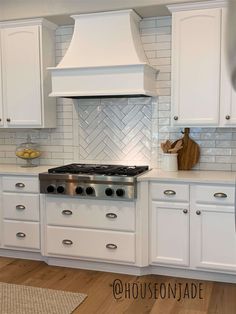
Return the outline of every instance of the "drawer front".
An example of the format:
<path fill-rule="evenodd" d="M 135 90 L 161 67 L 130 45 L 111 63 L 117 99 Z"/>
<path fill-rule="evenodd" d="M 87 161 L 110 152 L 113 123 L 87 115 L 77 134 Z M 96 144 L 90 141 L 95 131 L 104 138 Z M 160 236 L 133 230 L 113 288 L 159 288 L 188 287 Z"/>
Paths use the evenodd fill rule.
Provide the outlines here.
<path fill-rule="evenodd" d="M 28 177 L 18 176 L 15 176 L 11 177 L 3 177 L 2 179 L 3 191 L 10 192 L 14 192 L 33 193 L 39 193 L 39 181 L 37 177 Z"/>
<path fill-rule="evenodd" d="M 3 205 L 3 218 L 6 219 L 24 220 L 29 221 L 39 221 L 39 195 L 29 194 L 5 193 L 4 192 L 2 197 Z"/>
<path fill-rule="evenodd" d="M 152 183 L 151 186 L 151 196 L 152 200 L 168 201 L 179 202 L 188 202 L 189 200 L 189 185 L 185 184 L 181 184 L 175 183 L 171 184 L 167 183 Z"/>
<path fill-rule="evenodd" d="M 40 249 L 40 238 L 39 223 L 33 222 L 26 222 L 8 221 L 4 220 L 3 225 L 3 245 L 4 247 L 8 247 L 32 249 Z"/>
<path fill-rule="evenodd" d="M 47 250 L 46 254 L 49 255 L 79 257 L 96 259 L 101 260 L 106 260 L 128 262 L 135 263 L 135 235 L 131 233 L 117 232 L 84 229 L 66 228 L 48 226 L 47 229 L 47 245 L 46 243 Z"/>
<path fill-rule="evenodd" d="M 193 187 L 194 202 L 199 203 L 216 204 L 220 205 L 224 204 L 225 205 L 234 205 L 235 199 L 235 187 L 233 186 L 225 186 L 205 185 L 197 185 Z"/>
<path fill-rule="evenodd" d="M 63 198 L 52 198 L 48 197 L 46 203 L 46 210 L 47 224 L 52 225 L 66 226 L 91 228 L 106 229 L 128 231 L 135 231 L 135 202 L 118 202 L 75 200 Z"/>

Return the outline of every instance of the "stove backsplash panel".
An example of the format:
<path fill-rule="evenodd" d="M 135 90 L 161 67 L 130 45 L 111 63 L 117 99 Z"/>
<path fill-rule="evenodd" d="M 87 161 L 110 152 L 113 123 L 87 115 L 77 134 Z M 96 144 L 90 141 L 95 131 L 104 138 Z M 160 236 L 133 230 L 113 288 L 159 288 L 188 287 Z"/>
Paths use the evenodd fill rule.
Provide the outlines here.
<path fill-rule="evenodd" d="M 159 96 L 158 98 L 149 98 L 87 99 L 81 100 L 57 99 L 57 129 L 29 130 L 0 129 L 0 163 L 17 163 L 21 164 L 26 162 L 15 156 L 16 146 L 25 141 L 29 132 L 33 140 L 39 143 L 43 152 L 42 157 L 35 161 L 41 164 L 58 165 L 67 164 L 73 162 L 82 162 L 142 164 L 146 164 L 157 168 L 160 164 L 160 142 L 169 138 L 173 140 L 182 136 L 179 128 L 170 128 L 171 64 L 171 17 L 145 18 L 140 23 L 141 37 L 146 54 L 151 64 L 159 69 L 156 86 Z M 196 169 L 205 170 L 231 170 L 236 171 L 236 128 L 191 128 L 191 135 L 201 147 L 201 157 Z M 67 49 L 73 33 L 73 26 L 62 26 L 57 29 L 56 36 L 56 49 L 57 63 L 61 60 Z"/>

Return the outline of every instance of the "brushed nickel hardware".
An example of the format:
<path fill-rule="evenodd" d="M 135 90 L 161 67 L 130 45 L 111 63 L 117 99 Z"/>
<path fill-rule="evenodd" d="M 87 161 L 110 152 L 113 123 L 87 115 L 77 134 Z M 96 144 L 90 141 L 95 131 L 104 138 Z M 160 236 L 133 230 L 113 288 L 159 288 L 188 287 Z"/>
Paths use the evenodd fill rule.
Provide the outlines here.
<path fill-rule="evenodd" d="M 226 120 L 230 120 L 230 115 L 226 115 L 225 118 Z"/>
<path fill-rule="evenodd" d="M 183 213 L 186 214 L 188 213 L 188 210 L 187 209 L 183 209 Z"/>
<path fill-rule="evenodd" d="M 222 192 L 217 192 L 219 193 L 215 193 L 214 196 L 214 197 L 219 198 L 227 198 L 227 194 L 226 194 Z"/>
<path fill-rule="evenodd" d="M 73 241 L 68 239 L 64 239 L 62 242 L 62 244 L 67 245 L 69 246 L 73 244 Z"/>
<path fill-rule="evenodd" d="M 25 186 L 25 185 L 26 184 L 22 183 L 19 182 L 15 184 L 15 187 L 22 188 L 26 187 Z"/>
<path fill-rule="evenodd" d="M 67 215 L 68 216 L 73 214 L 74 213 L 70 210 L 63 210 L 62 213 L 63 215 Z"/>
<path fill-rule="evenodd" d="M 9 122 L 12 120 L 9 118 L 7 118 L 6 121 Z"/>
<path fill-rule="evenodd" d="M 117 216 L 115 213 L 107 213 L 106 216 L 108 218 L 114 219 L 118 217 Z"/>
<path fill-rule="evenodd" d="M 201 213 L 200 209 L 199 211 L 198 209 L 196 212 L 197 215 L 200 215 Z"/>
<path fill-rule="evenodd" d="M 19 210 L 24 210 L 26 207 L 23 205 L 16 205 L 16 209 Z"/>
<path fill-rule="evenodd" d="M 178 120 L 178 116 L 174 116 L 174 120 L 177 121 Z"/>
<path fill-rule="evenodd" d="M 171 196 L 169 195 L 174 195 L 177 193 L 173 190 L 165 190 L 163 193 L 166 195 Z"/>
<path fill-rule="evenodd" d="M 17 234 L 16 232 L 16 237 L 19 238 L 25 238 L 26 236 L 26 234 L 22 232 L 18 232 Z"/>
<path fill-rule="evenodd" d="M 114 250 L 115 249 L 117 249 L 117 245 L 111 243 L 107 243 L 109 244 L 106 244 L 106 248 Z"/>

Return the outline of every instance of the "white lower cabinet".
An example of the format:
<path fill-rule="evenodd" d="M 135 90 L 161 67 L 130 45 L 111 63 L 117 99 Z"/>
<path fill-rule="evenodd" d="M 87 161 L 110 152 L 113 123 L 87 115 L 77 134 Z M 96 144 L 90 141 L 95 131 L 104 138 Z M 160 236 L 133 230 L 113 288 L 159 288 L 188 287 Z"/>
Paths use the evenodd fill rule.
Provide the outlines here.
<path fill-rule="evenodd" d="M 1 178 L 2 182 L 2 226 L 1 230 L 2 236 L 2 248 L 30 251 L 40 251 L 40 231 L 39 186 L 38 177 L 34 176 L 4 176 Z"/>
<path fill-rule="evenodd" d="M 189 218 L 188 205 L 176 204 L 163 204 L 152 201 L 151 228 L 152 232 L 151 245 L 151 261 L 155 263 L 188 266 L 189 264 Z"/>
<path fill-rule="evenodd" d="M 162 192 L 171 190 L 172 193 L 169 192 L 169 201 L 166 195 L 163 199 L 158 196 L 156 198 L 153 189 L 158 185 L 151 183 L 151 201 L 152 205 L 150 209 L 150 264 L 170 267 L 173 266 L 184 266 L 188 269 L 208 270 L 220 272 L 230 272 L 234 273 L 236 270 L 236 240 L 235 217 L 235 185 L 205 184 L 189 184 L 190 194 L 186 193 L 186 199 L 191 202 L 173 202 L 173 197 L 177 197 L 177 191 L 180 190 L 181 184 L 177 184 L 175 189 L 173 184 L 169 184 L 170 189 L 164 182 L 165 190 Z M 160 181 L 158 186 L 163 186 Z M 160 195 L 159 191 L 156 195 Z"/>
<path fill-rule="evenodd" d="M 209 187 L 215 190 L 214 192 L 210 191 L 209 195 L 209 199 L 211 199 L 213 195 L 218 193 L 220 197 L 208 203 L 206 199 L 196 198 L 199 190 L 199 186 L 193 186 L 191 193 L 192 197 L 191 212 L 191 242 L 192 254 L 191 253 L 192 258 L 191 263 L 194 268 L 205 269 L 210 269 L 228 271 L 236 271 L 236 237 L 235 214 L 235 207 L 233 203 L 227 205 L 234 196 L 234 187 L 229 187 L 220 189 L 216 186 Z M 201 185 L 200 187 L 206 190 L 209 188 Z"/>
<path fill-rule="evenodd" d="M 68 197 L 56 197 L 47 195 L 45 198 L 44 215 L 44 255 L 50 257 L 77 258 L 104 261 L 131 263 L 135 263 L 136 249 L 135 218 L 135 202 L 122 202 L 102 200 L 84 200 Z"/>

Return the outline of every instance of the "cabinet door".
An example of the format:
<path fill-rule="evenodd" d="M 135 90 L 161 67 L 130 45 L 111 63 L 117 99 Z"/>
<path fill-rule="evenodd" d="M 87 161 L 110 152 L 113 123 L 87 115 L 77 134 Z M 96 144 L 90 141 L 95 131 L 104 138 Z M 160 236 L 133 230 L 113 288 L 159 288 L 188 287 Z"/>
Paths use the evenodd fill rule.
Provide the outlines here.
<path fill-rule="evenodd" d="M 5 117 L 5 122 L 8 127 L 15 126 L 37 126 L 41 124 L 41 95 L 40 72 L 40 55 L 39 32 L 39 26 L 24 26 L 20 27 L 15 27 L 7 28 L 2 30 L 2 52 L 3 74 L 3 94 Z"/>
<path fill-rule="evenodd" d="M 184 204 L 177 204 L 171 207 L 164 203 L 152 202 L 151 225 L 151 263 L 173 265 L 178 265 L 189 266 L 189 217 L 188 206 Z"/>
<path fill-rule="evenodd" d="M 236 241 L 235 220 L 234 207 L 198 204 L 193 207 L 195 207 L 195 211 L 191 212 L 191 232 L 192 236 L 191 240 L 192 256 L 193 258 L 191 263 L 193 267 L 199 268 L 212 269 L 226 271 L 236 271 Z"/>
<path fill-rule="evenodd" d="M 189 126 L 194 125 L 198 126 L 205 125 L 218 125 L 219 121 L 220 81 L 220 51 L 221 35 L 220 31 L 221 23 L 221 9 L 205 9 L 203 10 L 182 11 L 173 13 L 172 26 L 172 121 L 174 125 L 180 125 Z"/>
<path fill-rule="evenodd" d="M 0 126 L 3 126 L 3 101 L 2 96 L 3 98 L 2 89 L 2 70 L 1 68 L 2 66 L 0 61 Z M 1 39 L 0 42 L 0 60 L 2 60 L 1 51 Z M 0 32 L 0 40 L 1 38 L 1 30 Z"/>
<path fill-rule="evenodd" d="M 222 69 L 221 78 L 221 125 L 223 126 L 227 126 L 236 125 L 236 92 L 233 88 L 231 83 L 230 78 L 227 61 L 227 53 L 226 49 L 227 45 L 226 43 L 227 37 L 226 39 L 227 8 L 223 8 L 222 11 L 222 37 L 221 60 L 221 71 Z"/>

